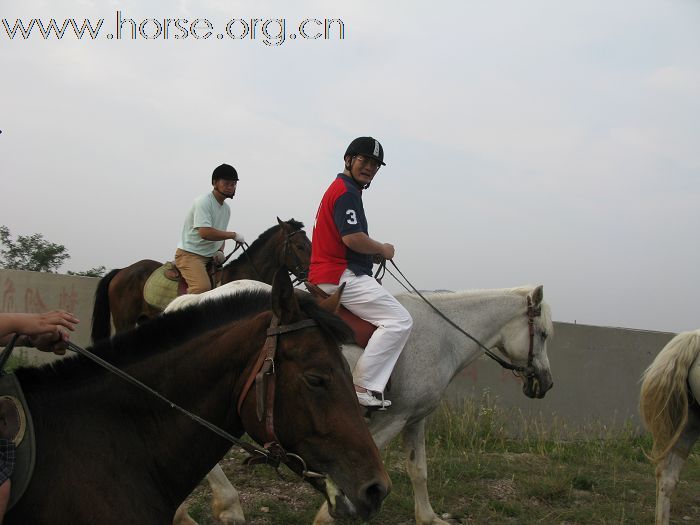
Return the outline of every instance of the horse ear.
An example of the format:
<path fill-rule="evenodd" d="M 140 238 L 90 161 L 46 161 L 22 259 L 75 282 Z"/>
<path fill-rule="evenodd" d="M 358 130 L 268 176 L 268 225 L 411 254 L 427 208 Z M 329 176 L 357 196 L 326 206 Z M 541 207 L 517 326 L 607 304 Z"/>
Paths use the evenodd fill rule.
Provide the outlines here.
<path fill-rule="evenodd" d="M 532 301 L 534 306 L 539 306 L 543 300 L 543 287 L 544 286 L 540 285 L 533 290 L 532 295 Z"/>
<path fill-rule="evenodd" d="M 319 301 L 319 306 L 325 310 L 336 314 L 340 305 L 340 300 L 346 283 L 344 281 L 336 290 L 333 294 L 323 300 Z"/>
<path fill-rule="evenodd" d="M 275 274 L 271 293 L 272 311 L 279 320 L 279 324 L 288 324 L 297 320 L 301 317 L 301 313 L 287 269 L 282 266 Z"/>
<path fill-rule="evenodd" d="M 291 228 L 292 228 L 290 224 L 284 221 L 282 221 L 278 216 L 277 218 L 278 224 L 284 232 L 289 233 L 291 233 Z"/>

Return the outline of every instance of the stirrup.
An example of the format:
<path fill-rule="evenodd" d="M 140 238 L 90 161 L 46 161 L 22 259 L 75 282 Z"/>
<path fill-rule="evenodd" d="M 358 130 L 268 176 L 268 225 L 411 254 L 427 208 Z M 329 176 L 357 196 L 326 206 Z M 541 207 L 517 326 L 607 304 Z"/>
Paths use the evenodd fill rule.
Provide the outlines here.
<path fill-rule="evenodd" d="M 377 410 L 382 411 L 386 411 L 387 409 L 387 407 L 384 396 L 384 391 L 380 392 L 381 396 L 381 405 L 379 409 Z"/>

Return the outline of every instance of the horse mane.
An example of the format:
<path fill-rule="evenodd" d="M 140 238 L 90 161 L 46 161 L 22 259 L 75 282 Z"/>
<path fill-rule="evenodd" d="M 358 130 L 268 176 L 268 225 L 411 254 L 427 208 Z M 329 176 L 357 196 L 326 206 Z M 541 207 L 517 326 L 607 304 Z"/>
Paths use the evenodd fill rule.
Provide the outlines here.
<path fill-rule="evenodd" d="M 640 412 L 645 425 L 652 435 L 653 441 L 651 459 L 655 464 L 664 459 L 677 442 L 688 420 L 688 373 L 691 366 L 700 353 L 700 330 L 679 333 L 663 348 L 642 375 L 642 385 L 640 395 Z"/>
<path fill-rule="evenodd" d="M 122 368 L 169 349 L 174 348 L 220 326 L 270 310 L 270 291 L 256 289 L 242 291 L 237 294 L 218 297 L 209 301 L 202 301 L 154 318 L 131 330 L 116 334 L 113 338 L 100 341 L 89 350 L 109 363 Z M 95 376 L 99 371 L 106 372 L 87 358 L 81 356 L 59 360 L 39 367 L 18 368 L 15 372 L 24 388 L 34 385 L 49 387 L 49 383 L 67 384 L 74 380 Z M 316 320 L 320 329 L 328 336 L 339 343 L 351 340 L 351 331 L 340 318 L 324 310 L 312 299 L 298 294 L 297 298 L 301 309 L 309 318 Z"/>
<path fill-rule="evenodd" d="M 251 255 L 256 253 L 280 230 L 281 226 L 280 224 L 275 224 L 259 235 L 259 237 L 248 247 L 248 254 Z M 282 221 L 291 226 L 294 231 L 302 230 L 305 224 L 292 218 L 287 221 Z M 224 267 L 236 264 L 239 261 L 246 260 L 243 253 Z"/>
<path fill-rule="evenodd" d="M 524 298 L 534 290 L 536 286 L 530 285 L 518 286 L 520 287 L 489 289 L 475 289 L 455 291 L 447 290 L 441 290 L 426 292 L 421 292 L 429 301 L 431 297 L 439 300 L 444 299 L 451 301 L 457 302 L 463 299 L 474 298 L 474 299 L 501 296 L 506 297 L 516 295 Z M 541 310 L 540 316 L 536 318 L 536 322 L 546 331 L 550 338 L 554 332 L 551 309 L 548 303 L 543 300 L 540 306 Z M 396 298 L 403 298 L 416 301 L 423 302 L 417 294 L 411 292 L 398 294 Z"/>

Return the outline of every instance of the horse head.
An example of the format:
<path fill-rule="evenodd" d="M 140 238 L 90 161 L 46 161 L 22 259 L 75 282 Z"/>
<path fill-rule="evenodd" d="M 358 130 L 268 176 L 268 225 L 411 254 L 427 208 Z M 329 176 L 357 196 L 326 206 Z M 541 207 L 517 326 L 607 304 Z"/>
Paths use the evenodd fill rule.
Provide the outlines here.
<path fill-rule="evenodd" d="M 285 461 L 290 468 L 300 474 L 315 488 L 325 495 L 332 514 L 341 517 L 359 517 L 366 520 L 376 514 L 391 485 L 377 449 L 362 416 L 357 402 L 350 370 L 341 353 L 338 343 L 349 336 L 346 325 L 340 319 L 316 305 L 314 301 L 295 292 L 288 273 L 282 269 L 275 276 L 272 289 L 272 314 L 277 320 L 277 329 L 281 334 L 276 342 L 272 375 L 265 386 L 251 389 L 244 401 L 239 401 L 240 413 L 246 432 L 258 442 L 268 444 L 273 439 L 284 449 L 287 458 L 296 458 L 291 462 Z M 332 310 L 336 308 L 342 289 L 338 289 L 325 308 Z M 260 398 L 265 395 L 265 417 L 260 417 Z M 296 326 L 304 326 L 300 329 L 289 329 Z M 270 393 L 270 380 L 274 386 Z M 307 323 L 312 318 L 316 323 Z"/>
<path fill-rule="evenodd" d="M 548 390 L 553 387 L 553 382 L 546 347 L 547 338 L 552 334 L 553 328 L 549 306 L 543 300 L 543 287 L 540 285 L 531 290 L 520 290 L 522 299 L 517 307 L 516 316 L 502 328 L 494 345 L 504 354 L 513 365 L 522 367 L 523 371 L 517 372 L 523 379 L 523 393 L 530 398 L 543 398 Z"/>
<path fill-rule="evenodd" d="M 279 253 L 279 263 L 289 269 L 299 281 L 305 280 L 309 270 L 311 254 L 311 242 L 303 229 L 303 224 L 293 219 L 286 221 L 282 221 L 277 217 L 278 224 L 280 228 L 279 235 L 283 236 L 284 240 L 280 245 L 282 247 Z"/>

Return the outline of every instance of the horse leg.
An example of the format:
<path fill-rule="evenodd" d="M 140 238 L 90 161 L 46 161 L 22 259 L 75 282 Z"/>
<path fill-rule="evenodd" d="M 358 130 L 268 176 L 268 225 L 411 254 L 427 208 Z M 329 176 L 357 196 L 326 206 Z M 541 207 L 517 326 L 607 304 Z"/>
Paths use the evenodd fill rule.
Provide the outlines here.
<path fill-rule="evenodd" d="M 673 449 L 658 463 L 656 470 L 657 491 L 656 512 L 656 525 L 668 525 L 670 521 L 671 498 L 678 484 L 681 471 L 694 444 L 700 436 L 700 417 L 693 409 L 689 407 L 688 421 L 682 433 Z"/>
<path fill-rule="evenodd" d="M 216 520 L 223 525 L 244 525 L 246 523 L 240 501 L 239 494 L 227 478 L 219 464 L 217 464 L 207 475 L 207 479 L 212 490 L 212 515 Z M 188 510 L 188 506 L 184 501 L 176 511 L 173 521 L 173 525 L 199 525 L 189 515 Z"/>
<path fill-rule="evenodd" d="M 407 425 L 403 433 L 403 444 L 407 457 L 407 471 L 410 476 L 414 493 L 416 522 L 419 525 L 450 525 L 445 521 L 439 518 L 435 513 L 430 504 L 427 487 L 427 464 L 425 444 L 425 418 Z"/>
<path fill-rule="evenodd" d="M 206 476 L 212 490 L 212 515 L 224 525 L 245 525 L 245 519 L 238 492 L 228 479 L 218 463 Z"/>
<path fill-rule="evenodd" d="M 173 525 L 198 525 L 198 523 L 191 518 L 188 513 L 188 506 L 186 502 L 183 502 L 177 509 L 175 515 L 173 519 Z"/>
<path fill-rule="evenodd" d="M 321 507 L 317 513 L 315 517 L 312 525 L 331 525 L 335 523 L 335 520 L 331 516 L 328 509 L 328 504 L 325 500 Z"/>

